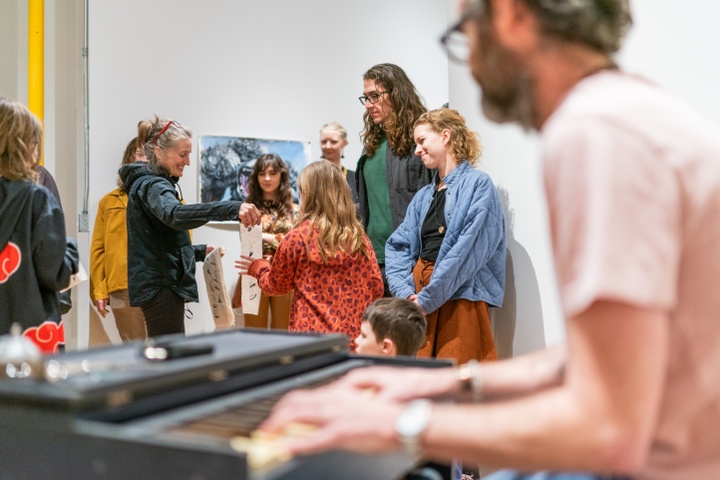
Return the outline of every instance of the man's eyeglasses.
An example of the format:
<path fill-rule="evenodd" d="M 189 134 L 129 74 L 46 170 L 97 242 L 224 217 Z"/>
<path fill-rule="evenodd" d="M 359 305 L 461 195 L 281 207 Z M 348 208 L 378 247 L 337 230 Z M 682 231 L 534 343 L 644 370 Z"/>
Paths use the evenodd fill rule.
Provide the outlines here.
<path fill-rule="evenodd" d="M 381 92 L 376 92 L 365 95 L 359 97 L 359 101 L 360 101 L 362 105 L 366 105 L 368 101 L 372 104 L 376 104 L 380 99 L 382 95 L 388 93 L 387 91 L 383 91 Z"/>
<path fill-rule="evenodd" d="M 440 39 L 441 44 L 446 51 L 450 59 L 458 63 L 466 63 L 469 58 L 469 44 L 467 36 L 461 29 L 466 22 L 476 16 L 484 12 L 485 9 L 483 0 L 469 0 L 468 7 L 456 23 L 450 27 Z"/>

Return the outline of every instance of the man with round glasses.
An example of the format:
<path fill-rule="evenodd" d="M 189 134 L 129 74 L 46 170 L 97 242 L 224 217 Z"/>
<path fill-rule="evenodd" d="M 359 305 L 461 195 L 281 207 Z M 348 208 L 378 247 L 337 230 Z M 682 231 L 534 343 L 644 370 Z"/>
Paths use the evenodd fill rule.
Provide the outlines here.
<path fill-rule="evenodd" d="M 508 470 L 482 479 L 548 479 L 609 478 L 710 480 L 720 478 L 720 298 L 716 291 L 720 281 L 720 136 L 706 121 L 656 85 L 620 70 L 613 59 L 631 22 L 628 0 L 465 0 L 461 19 L 442 40 L 458 57 L 465 37 L 468 64 L 482 91 L 482 112 L 495 122 L 513 122 L 541 133 L 543 170 L 558 287 L 566 323 L 566 345 L 490 364 L 469 364 L 437 371 L 369 369 L 357 370 L 321 392 L 298 392 L 283 400 L 263 428 L 275 432 L 291 421 L 317 425 L 310 437 L 285 443 L 292 453 L 308 453 L 332 447 L 384 453 L 404 447 L 438 461 L 452 458 L 493 468 L 509 467 L 534 474 Z M 466 402 L 456 405 L 427 401 L 450 397 Z"/>
<path fill-rule="evenodd" d="M 415 146 L 413 134 L 415 121 L 426 110 L 415 87 L 401 68 L 393 64 L 377 64 L 364 73 L 364 90 L 359 99 L 365 108 L 364 118 L 364 129 L 362 133 L 363 151 L 356 170 L 356 178 L 359 203 L 358 211 L 379 263 L 385 287 L 385 296 L 390 296 L 385 273 L 385 244 L 388 238 L 403 221 L 409 204 L 417 191 L 432 180 L 432 172 L 425 167 L 420 158 L 414 154 Z"/>

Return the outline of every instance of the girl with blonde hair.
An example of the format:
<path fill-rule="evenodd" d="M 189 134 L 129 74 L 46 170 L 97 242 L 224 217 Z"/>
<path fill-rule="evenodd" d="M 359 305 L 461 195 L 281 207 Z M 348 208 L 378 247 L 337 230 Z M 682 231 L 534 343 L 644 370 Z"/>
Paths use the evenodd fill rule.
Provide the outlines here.
<path fill-rule="evenodd" d="M 383 295 L 383 283 L 372 246 L 356 216 L 349 188 L 340 170 L 327 160 L 309 164 L 299 175 L 300 211 L 296 226 L 282 238 L 271 265 L 267 260 L 241 256 L 235 263 L 240 273 L 255 277 L 266 295 L 279 295 L 295 289 L 288 330 L 327 333 L 343 333 L 354 339 L 360 332 L 362 314 L 368 305 Z M 249 207 L 241 210 L 240 218 L 246 226 L 257 224 L 258 213 Z"/>

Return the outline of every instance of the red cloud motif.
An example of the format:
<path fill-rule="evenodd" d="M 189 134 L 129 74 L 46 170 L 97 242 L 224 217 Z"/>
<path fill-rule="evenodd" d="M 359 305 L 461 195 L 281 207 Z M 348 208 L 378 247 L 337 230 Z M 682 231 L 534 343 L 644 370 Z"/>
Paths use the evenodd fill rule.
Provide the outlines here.
<path fill-rule="evenodd" d="M 14 242 L 8 242 L 7 246 L 0 252 L 0 284 L 6 282 L 12 274 L 14 274 L 18 269 L 20 265 L 22 256 L 20 249 Z"/>
<path fill-rule="evenodd" d="M 44 354 L 53 354 L 58 352 L 59 344 L 64 343 L 64 326 L 62 322 L 59 324 L 49 321 L 45 321 L 40 326 L 27 328 L 23 334 L 23 335 L 33 341 L 40 349 Z"/>

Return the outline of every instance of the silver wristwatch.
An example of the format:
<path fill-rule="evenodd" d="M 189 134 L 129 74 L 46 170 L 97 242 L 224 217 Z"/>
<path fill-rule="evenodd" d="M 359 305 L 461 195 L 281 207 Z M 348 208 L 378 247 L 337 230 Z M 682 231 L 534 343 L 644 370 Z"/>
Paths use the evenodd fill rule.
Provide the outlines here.
<path fill-rule="evenodd" d="M 432 404 L 429 400 L 420 399 L 409 402 L 408 404 L 395 421 L 395 430 L 402 445 L 405 451 L 414 455 L 421 454 L 420 438 L 426 429 L 430 421 L 433 409 Z"/>

